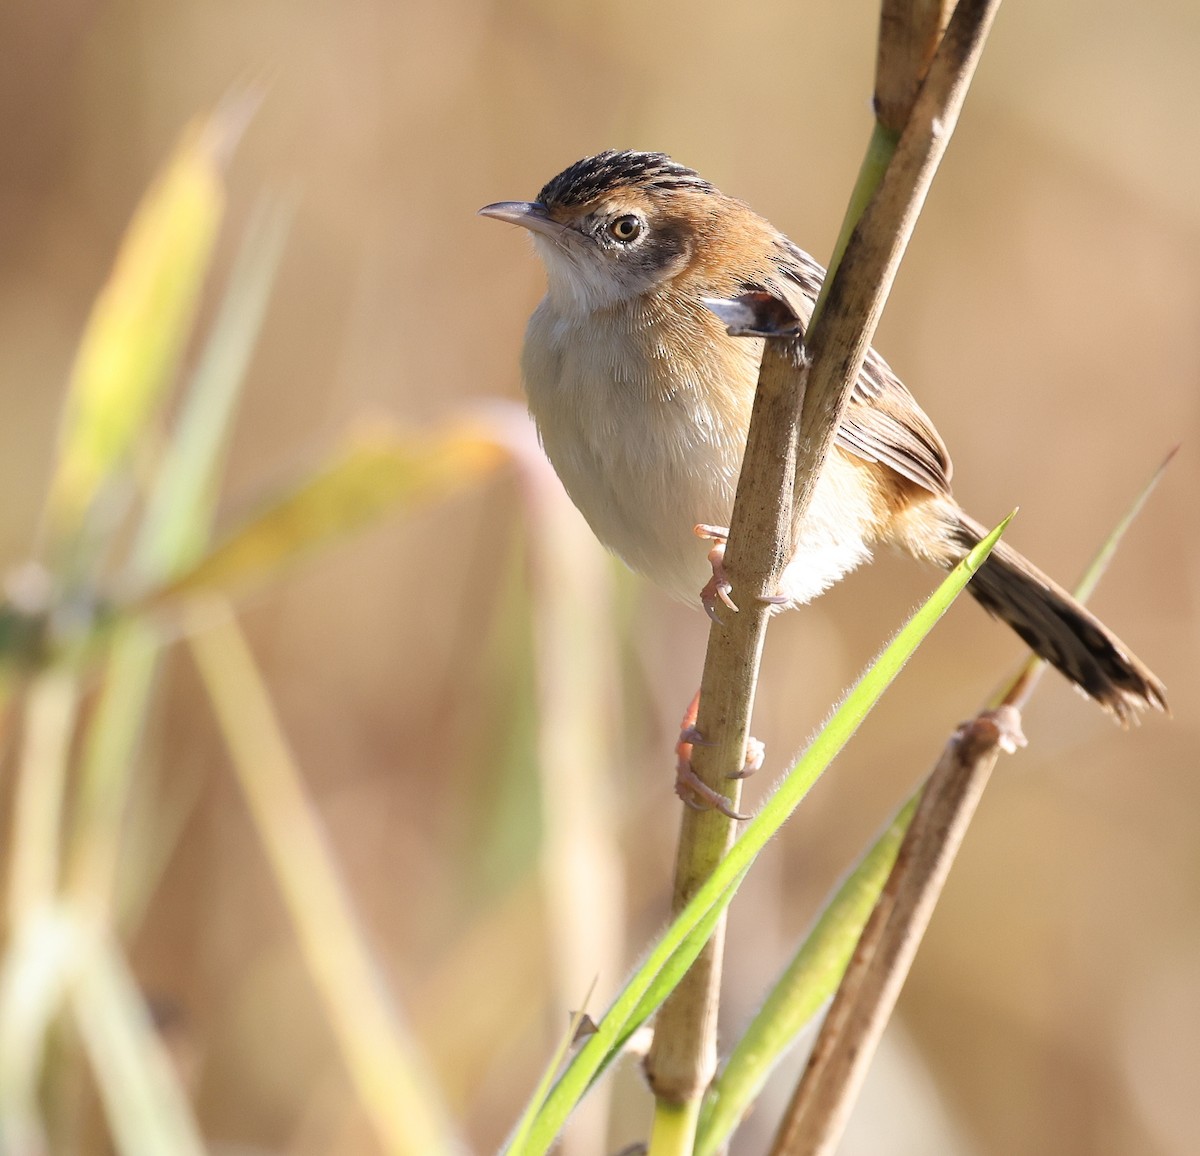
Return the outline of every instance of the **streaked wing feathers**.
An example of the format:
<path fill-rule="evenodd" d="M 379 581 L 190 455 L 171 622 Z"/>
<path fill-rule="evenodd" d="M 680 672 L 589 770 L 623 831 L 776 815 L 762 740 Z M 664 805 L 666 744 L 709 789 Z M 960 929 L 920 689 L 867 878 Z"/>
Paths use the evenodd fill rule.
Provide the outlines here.
<path fill-rule="evenodd" d="M 949 454 L 934 426 L 883 358 L 871 348 L 856 383 L 838 434 L 838 445 L 867 461 L 879 462 L 935 494 L 949 493 L 953 467 Z M 767 288 L 780 294 L 807 325 L 815 298 L 826 271 L 805 252 L 784 238 L 776 267 L 782 276 Z"/>

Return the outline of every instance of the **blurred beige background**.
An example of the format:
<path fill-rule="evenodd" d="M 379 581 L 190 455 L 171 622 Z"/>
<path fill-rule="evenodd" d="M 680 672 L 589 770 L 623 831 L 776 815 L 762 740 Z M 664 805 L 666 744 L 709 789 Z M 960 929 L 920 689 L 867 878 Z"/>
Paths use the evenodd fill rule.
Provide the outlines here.
<path fill-rule="evenodd" d="M 1068 584 L 1172 444 L 1184 446 L 1094 601 L 1100 613 L 1168 683 L 1174 715 L 1123 734 L 1057 679 L 1048 679 L 1025 719 L 1030 748 L 1001 764 L 921 953 L 845 1151 L 864 1153 L 1192 1153 L 1200 1143 L 1200 795 L 1196 652 L 1200 644 L 1200 150 L 1197 145 L 1200 9 L 1184 0 L 1145 4 L 1006 5 L 885 316 L 877 343 L 935 420 L 954 454 L 958 497 L 984 521 L 1021 506 L 1011 540 Z M 664 3 L 447 0 L 445 4 L 62 0 L 0 7 L 0 560 L 25 557 L 49 472 L 57 411 L 75 341 L 135 201 L 183 124 L 241 80 L 265 78 L 267 96 L 234 161 L 225 257 L 261 189 L 295 190 L 300 204 L 244 403 L 227 486 L 229 515 L 323 450 L 356 417 L 383 412 L 412 425 L 433 424 L 478 399 L 519 397 L 517 358 L 524 322 L 541 292 L 541 273 L 523 237 L 472 215 L 486 201 L 527 197 L 578 156 L 610 146 L 664 149 L 752 204 L 824 261 L 869 132 L 875 5 L 863 2 Z M 245 620 L 375 945 L 471 1143 L 494 1150 L 518 1112 L 572 1004 L 550 989 L 547 937 L 530 873 L 537 857 L 536 786 L 509 668 L 527 669 L 525 622 L 504 621 L 524 583 L 519 491 L 502 480 L 411 519 L 378 527 L 246 607 Z M 149 755 L 167 778 L 192 784 L 199 798 L 135 948 L 146 988 L 177 1006 L 203 1127 L 213 1143 L 292 1153 L 378 1151 L 354 1104 L 191 668 L 172 663 Z M 947 733 L 1021 656 L 1015 639 L 964 600 L 917 658 L 748 884 L 732 915 L 726 1032 L 736 1033 L 830 886 L 936 755 Z M 613 569 L 627 729 L 603 753 L 612 773 L 630 938 L 596 992 L 601 1005 L 665 916 L 678 809 L 670 792 L 672 727 L 697 682 L 707 622 Z M 751 803 L 932 581 L 906 561 L 886 559 L 772 630 L 756 726 L 771 768 L 747 789 Z M 620 1074 L 610 1151 L 641 1134 L 649 1110 L 631 1070 Z M 736 1151 L 761 1152 L 775 1108 L 764 1108 Z"/>

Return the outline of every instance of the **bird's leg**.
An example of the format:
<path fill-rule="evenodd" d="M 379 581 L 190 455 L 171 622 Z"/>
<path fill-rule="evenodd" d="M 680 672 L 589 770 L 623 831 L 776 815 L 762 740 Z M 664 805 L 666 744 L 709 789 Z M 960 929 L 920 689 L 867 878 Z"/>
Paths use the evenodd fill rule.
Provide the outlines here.
<path fill-rule="evenodd" d="M 730 596 L 732 589 L 724 567 L 724 555 L 728 537 L 728 528 L 703 524 L 698 524 L 692 529 L 696 536 L 704 540 L 710 540 L 714 543 L 708 554 L 708 560 L 712 568 L 712 577 L 699 593 L 706 612 L 713 621 L 720 624 L 721 620 L 716 611 L 717 600 L 736 613 L 739 609 Z"/>
<path fill-rule="evenodd" d="M 696 774 L 691 764 L 692 749 L 696 745 L 710 745 L 696 728 L 700 692 L 696 691 L 683 718 L 679 739 L 676 746 L 677 761 L 676 770 L 676 793 L 686 805 L 696 810 L 715 809 L 735 821 L 745 821 L 749 816 L 734 810 L 725 796 L 702 781 Z M 747 740 L 745 761 L 742 768 L 728 777 L 738 779 L 746 777 L 761 767 L 765 752 L 764 744 L 753 738 Z"/>

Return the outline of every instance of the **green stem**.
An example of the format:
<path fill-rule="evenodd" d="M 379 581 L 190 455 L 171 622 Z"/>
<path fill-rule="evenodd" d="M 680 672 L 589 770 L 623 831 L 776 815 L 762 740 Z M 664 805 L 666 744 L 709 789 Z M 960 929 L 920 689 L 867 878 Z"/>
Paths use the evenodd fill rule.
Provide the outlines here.
<path fill-rule="evenodd" d="M 652 1131 L 647 1156 L 692 1156 L 694 1138 L 700 1107 L 700 1100 L 690 1100 L 679 1103 L 670 1102 L 659 1098 L 656 1102 Z"/>
<path fill-rule="evenodd" d="M 877 121 L 868 144 L 829 263 L 828 269 L 808 326 L 810 332 L 824 306 L 828 288 L 841 261 L 853 232 L 880 184 L 895 151 L 900 134 L 887 128 Z"/>

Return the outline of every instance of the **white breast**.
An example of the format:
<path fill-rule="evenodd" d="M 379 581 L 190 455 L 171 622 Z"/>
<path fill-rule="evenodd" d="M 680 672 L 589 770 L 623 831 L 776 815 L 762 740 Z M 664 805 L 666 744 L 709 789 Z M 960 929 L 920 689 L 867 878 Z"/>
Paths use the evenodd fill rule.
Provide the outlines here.
<path fill-rule="evenodd" d="M 761 343 L 719 335 L 697 344 L 694 333 L 672 332 L 662 320 L 629 308 L 592 314 L 585 320 L 559 313 L 544 301 L 530 321 L 522 360 L 528 400 L 546 452 L 567 491 L 602 543 L 673 596 L 694 603 L 711 572 L 707 562 L 708 546 L 691 532 L 696 522 L 728 526 L 743 451 Z M 873 519 L 859 464 L 835 450 L 817 487 L 797 555 L 785 573 L 783 590 L 795 603 L 808 601 L 871 555 L 864 539 L 872 533 Z M 686 364 L 666 356 L 665 349 L 682 347 L 692 349 Z"/>

